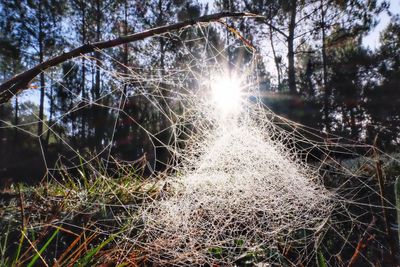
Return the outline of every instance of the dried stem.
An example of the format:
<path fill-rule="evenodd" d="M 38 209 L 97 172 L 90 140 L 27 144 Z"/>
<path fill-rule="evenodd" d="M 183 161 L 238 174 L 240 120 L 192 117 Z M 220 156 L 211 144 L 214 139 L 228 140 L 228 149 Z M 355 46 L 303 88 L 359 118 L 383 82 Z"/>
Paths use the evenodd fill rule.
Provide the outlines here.
<path fill-rule="evenodd" d="M 392 237 L 390 228 L 387 208 L 385 202 L 386 202 L 385 185 L 383 173 L 382 168 L 382 164 L 379 158 L 379 155 L 378 150 L 376 147 L 377 140 L 378 136 L 376 136 L 374 142 L 373 150 L 375 159 L 375 163 L 376 173 L 378 184 L 380 192 L 380 199 L 382 212 L 385 226 L 385 232 L 389 244 L 389 248 L 390 254 L 393 258 L 395 261 L 395 244 Z"/>
<path fill-rule="evenodd" d="M 20 210 L 21 220 L 21 224 L 22 232 L 26 227 L 25 216 L 24 203 L 23 199 L 23 195 L 21 191 L 20 185 L 18 183 L 18 190 L 19 198 Z"/>
<path fill-rule="evenodd" d="M 371 234 L 372 229 L 376 222 L 376 217 L 374 216 L 371 221 L 370 223 L 364 232 L 358 243 L 355 251 L 349 262 L 348 267 L 356 266 L 355 265 L 360 256 L 362 252 L 367 246 L 369 242 L 373 239 L 374 239 L 374 235 Z"/>

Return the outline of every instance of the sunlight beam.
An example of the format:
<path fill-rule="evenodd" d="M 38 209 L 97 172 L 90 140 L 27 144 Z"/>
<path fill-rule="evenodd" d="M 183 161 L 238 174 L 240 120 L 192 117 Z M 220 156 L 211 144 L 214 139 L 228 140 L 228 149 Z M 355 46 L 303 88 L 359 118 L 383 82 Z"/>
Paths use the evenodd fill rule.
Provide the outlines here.
<path fill-rule="evenodd" d="M 237 77 L 231 76 L 225 75 L 227 76 L 221 76 L 215 79 L 211 84 L 211 94 L 213 103 L 219 110 L 221 112 L 225 115 L 235 113 L 239 111 L 241 107 L 243 94 L 241 86 L 241 81 Z"/>

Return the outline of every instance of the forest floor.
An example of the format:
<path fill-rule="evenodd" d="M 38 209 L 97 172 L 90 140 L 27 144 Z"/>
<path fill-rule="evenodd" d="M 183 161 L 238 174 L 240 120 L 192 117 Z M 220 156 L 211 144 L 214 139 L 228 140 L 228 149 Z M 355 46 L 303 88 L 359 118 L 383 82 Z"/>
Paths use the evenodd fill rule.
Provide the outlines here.
<path fill-rule="evenodd" d="M 155 179 L 144 179 L 141 173 L 131 167 L 122 167 L 113 175 L 105 174 L 97 171 L 91 172 L 83 168 L 76 170 L 75 177 L 60 170 L 62 179 L 52 179 L 35 186 L 28 186 L 21 184 L 14 185 L 0 192 L 0 266 L 141 266 L 146 265 L 146 254 L 140 246 L 140 230 L 144 226 L 139 213 L 143 203 L 153 201 L 162 195 L 167 186 L 162 176 Z M 367 168 L 362 168 L 364 160 L 354 159 L 342 162 L 343 165 L 358 171 L 358 175 L 371 175 L 371 170 Z M 384 164 L 387 176 L 398 176 L 400 169 L 398 162 L 390 158 L 384 158 Z M 316 266 L 321 266 L 321 261 L 325 261 L 322 256 L 317 259 Z M 395 153 L 394 157 L 400 156 Z M 394 188 L 392 183 L 389 187 Z"/>
<path fill-rule="evenodd" d="M 110 177 L 102 174 L 90 175 L 83 169 L 77 171 L 77 176 L 73 177 L 65 172 L 61 180 L 51 180 L 35 186 L 28 186 L 21 184 L 14 185 L 0 192 L 0 230 L 2 234 L 0 238 L 0 266 L 93 266 L 101 263 L 101 266 L 114 266 L 137 265 L 142 259 L 138 248 L 133 247 L 121 249 L 119 245 L 122 239 L 128 240 L 136 234 L 131 233 L 132 229 L 140 230 L 141 225 L 136 216 L 143 202 L 157 197 L 162 187 L 160 181 L 145 180 L 131 168 L 124 168 L 118 177 Z"/>

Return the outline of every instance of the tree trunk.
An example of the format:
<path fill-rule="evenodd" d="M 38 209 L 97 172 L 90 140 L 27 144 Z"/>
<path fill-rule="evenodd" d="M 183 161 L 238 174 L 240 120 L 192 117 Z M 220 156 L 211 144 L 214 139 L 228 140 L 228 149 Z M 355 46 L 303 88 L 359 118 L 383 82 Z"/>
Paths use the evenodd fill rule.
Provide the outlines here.
<path fill-rule="evenodd" d="M 295 62 L 294 55 L 295 57 L 294 48 L 294 37 L 296 24 L 297 4 L 297 0 L 291 0 L 290 7 L 290 16 L 289 31 L 287 40 L 288 48 L 288 74 L 289 92 L 292 94 L 297 94 L 296 78 L 295 67 Z"/>
<path fill-rule="evenodd" d="M 117 138 L 127 138 L 130 132 L 129 129 L 129 124 L 126 122 L 130 120 L 126 113 L 125 107 L 127 100 L 127 94 L 128 84 L 124 83 L 123 87 L 123 91 L 120 100 L 119 108 L 121 111 L 117 113 L 116 124 L 116 130 L 119 134 Z M 123 72 L 126 76 L 128 73 L 128 63 L 129 49 L 128 44 L 124 44 L 123 47 L 122 61 L 123 63 Z M 122 35 L 127 35 L 128 31 L 128 11 L 127 0 L 124 0 L 124 17 L 123 24 Z"/>
<path fill-rule="evenodd" d="M 45 87 L 45 80 L 44 73 L 45 72 L 41 71 L 40 76 L 40 97 L 39 112 L 38 131 L 37 133 L 39 137 L 42 135 L 43 131 L 44 109 Z M 38 44 L 39 42 L 39 64 L 43 63 L 44 58 L 43 43 L 43 36 L 44 38 L 43 28 L 42 6 L 41 0 L 39 3 L 38 17 L 39 23 Z"/>
<path fill-rule="evenodd" d="M 309 96 L 313 98 L 315 97 L 314 88 L 312 79 L 313 69 L 313 64 L 311 60 L 309 60 L 307 64 L 306 71 L 306 79 L 308 86 L 308 88 Z"/>
<path fill-rule="evenodd" d="M 99 148 L 102 146 L 102 141 L 104 130 L 103 132 L 104 126 L 104 118 L 102 118 L 101 113 L 102 108 L 101 105 L 103 101 L 100 99 L 101 95 L 101 81 L 100 76 L 101 72 L 100 68 L 101 62 L 101 55 L 99 51 L 96 51 L 94 56 L 95 60 L 95 83 L 93 88 L 94 92 L 94 102 L 95 104 L 93 108 L 94 113 L 95 137 L 95 146 Z M 96 18 L 96 40 L 98 43 L 101 39 L 101 0 L 96 0 L 96 9 L 97 13 Z"/>
<path fill-rule="evenodd" d="M 19 123 L 19 109 L 18 96 L 16 96 L 15 99 L 15 105 L 14 120 L 14 124 L 16 127 L 14 129 L 14 140 L 15 144 L 18 144 L 18 130 L 17 126 Z"/>
<path fill-rule="evenodd" d="M 350 121 L 351 135 L 353 139 L 354 137 L 354 140 L 357 140 L 357 134 L 358 136 L 356 121 L 356 117 L 355 112 L 353 107 L 352 107 L 348 110 L 350 110 Z"/>
<path fill-rule="evenodd" d="M 324 0 L 321 0 L 321 17 L 322 39 L 322 52 L 323 74 L 323 78 L 324 100 L 324 122 L 326 130 L 328 133 L 331 131 L 330 112 L 330 103 L 331 91 L 328 85 L 327 80 L 327 65 L 326 44 L 326 32 L 324 2 Z"/>
<path fill-rule="evenodd" d="M 81 89 L 82 105 L 86 106 L 86 102 L 85 102 L 87 98 L 85 86 L 86 82 L 86 72 L 85 61 L 85 57 L 82 57 L 82 67 L 81 78 L 82 82 Z M 81 20 L 82 26 L 81 24 L 82 38 L 82 44 L 83 46 L 86 42 L 86 21 L 85 17 L 86 15 L 85 4 L 83 3 L 79 3 L 81 4 L 82 16 Z M 84 143 L 86 139 L 86 108 L 84 108 L 81 113 L 81 138 Z"/>
<path fill-rule="evenodd" d="M 277 71 L 278 86 L 278 90 L 282 89 L 281 88 L 281 70 L 279 64 L 280 64 L 277 56 L 273 39 L 273 34 L 272 27 L 269 27 L 270 38 L 270 42 L 273 55 L 274 59 L 275 66 Z"/>
<path fill-rule="evenodd" d="M 48 125 L 51 127 L 53 117 L 54 109 L 53 89 L 53 87 L 50 83 L 50 105 Z M 51 132 L 49 129 L 47 132 L 45 145 L 46 147 L 48 146 Z M 53 76 L 50 78 L 53 79 Z"/>
<path fill-rule="evenodd" d="M 0 147 L 2 147 L 3 137 L 4 134 L 3 133 L 4 129 L 3 129 L 5 125 L 2 124 L 4 123 L 0 121 Z M 4 116 L 5 114 L 4 109 L 4 105 L 0 105 L 0 120 L 4 120 Z M 0 150 L 1 152 L 1 148 Z"/>
<path fill-rule="evenodd" d="M 2 142 L 3 142 L 4 134 L 4 128 L 5 128 L 2 122 L 0 122 L 0 147 L 3 147 Z M 5 105 L 1 105 L 0 103 L 0 120 L 3 120 L 5 115 L 4 108 L 5 110 Z M 2 80 L 6 80 L 6 71 L 7 70 L 3 69 L 3 73 Z M 1 154 L 1 150 L 0 148 L 0 152 Z"/>
<path fill-rule="evenodd" d="M 124 21 L 123 30 L 124 30 L 123 34 L 124 36 L 128 35 L 128 9 L 127 0 L 125 0 L 124 3 Z M 128 43 L 125 43 L 124 46 L 124 50 L 123 61 L 125 66 L 124 71 L 125 74 L 129 73 L 128 72 L 128 68 L 127 70 L 128 64 L 128 60 L 129 50 Z M 124 87 L 124 92 L 126 95 L 126 91 L 127 85 L 125 82 Z"/>
<path fill-rule="evenodd" d="M 160 54 L 160 64 L 161 72 L 162 76 L 164 73 L 164 69 L 165 65 L 164 61 L 165 55 L 165 42 L 163 38 L 159 38 Z M 158 3 L 159 15 L 156 22 L 157 26 L 161 26 L 163 24 L 164 16 L 162 5 L 162 0 L 159 0 Z"/>

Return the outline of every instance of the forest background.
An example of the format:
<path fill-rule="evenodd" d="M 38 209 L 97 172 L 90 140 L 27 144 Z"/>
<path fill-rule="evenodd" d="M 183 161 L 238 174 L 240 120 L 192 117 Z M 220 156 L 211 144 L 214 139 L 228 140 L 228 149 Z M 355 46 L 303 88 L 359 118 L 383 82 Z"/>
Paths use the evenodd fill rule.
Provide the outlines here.
<path fill-rule="evenodd" d="M 264 17 L 239 20 L 225 20 L 227 24 L 237 30 L 256 50 L 261 59 L 257 67 L 265 104 L 276 113 L 325 133 L 328 141 L 330 134 L 377 146 L 387 152 L 396 151 L 400 140 L 400 22 L 398 4 L 393 1 L 359 0 L 245 0 L 189 1 L 177 0 L 149 0 L 145 1 L 123 0 L 23 0 L 19 1 L 1 0 L 0 8 L 0 81 L 5 81 L 15 75 L 63 52 L 84 44 L 101 41 L 216 12 L 250 12 Z M 182 48 L 184 44 L 192 53 L 201 50 L 202 44 L 191 41 L 202 35 L 201 30 L 187 29 L 178 37 L 172 34 L 116 47 L 51 68 L 31 82 L 30 89 L 20 94 L 7 103 L 0 106 L 0 182 L 2 186 L 18 181 L 37 183 L 59 158 L 65 158 L 64 165 L 71 159 L 69 145 L 84 155 L 94 153 L 102 159 L 104 150 L 121 160 L 134 161 L 147 153 L 151 159 L 153 145 L 142 130 L 128 117 L 156 132 L 167 126 L 158 111 L 140 97 L 129 97 L 122 110 L 129 116 L 118 115 L 110 106 L 118 106 L 120 95 L 111 93 L 122 86 L 124 95 L 134 95 L 136 83 L 126 83 L 122 85 L 105 74 L 105 67 L 128 75 L 128 68 L 158 75 L 176 69 L 185 68 L 185 54 Z M 231 64 L 244 65 L 254 56 L 232 32 L 219 24 L 209 26 L 207 41 L 228 55 Z"/>

